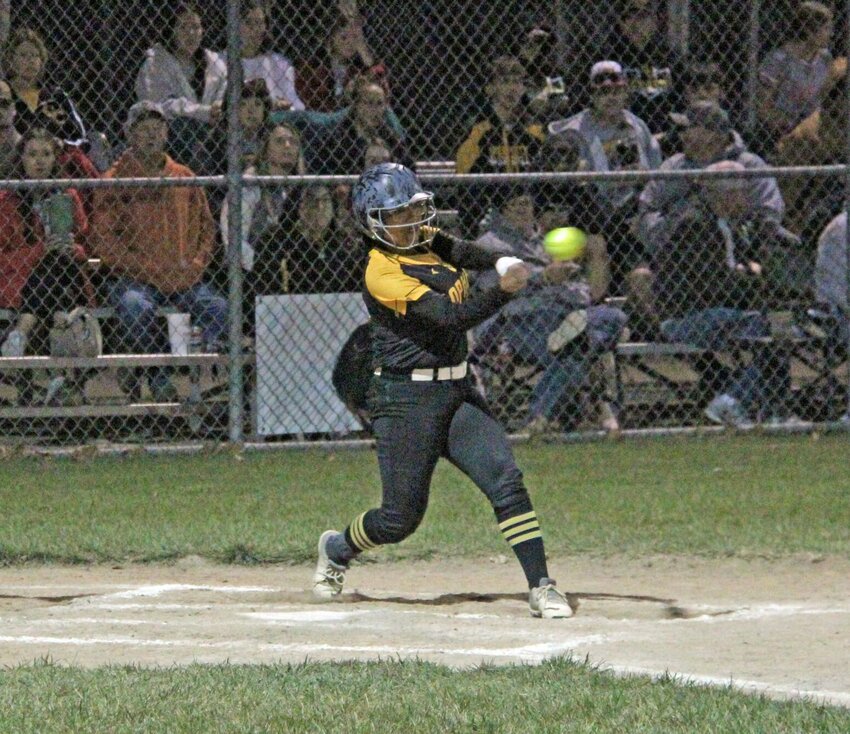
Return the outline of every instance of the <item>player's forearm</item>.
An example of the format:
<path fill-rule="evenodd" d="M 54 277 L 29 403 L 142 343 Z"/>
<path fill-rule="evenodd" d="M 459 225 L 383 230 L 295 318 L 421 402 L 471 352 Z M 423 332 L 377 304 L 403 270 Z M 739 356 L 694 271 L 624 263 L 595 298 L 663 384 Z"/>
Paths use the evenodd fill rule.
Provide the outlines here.
<path fill-rule="evenodd" d="M 432 250 L 442 259 L 457 267 L 465 268 L 473 270 L 485 270 L 494 267 L 497 259 L 502 255 L 493 252 L 479 245 L 447 234 L 438 230 L 431 245 Z"/>
<path fill-rule="evenodd" d="M 408 306 L 408 315 L 425 323 L 429 328 L 464 332 L 478 325 L 494 314 L 511 296 L 497 287 L 475 291 L 466 301 L 455 303 L 447 296 L 434 293 L 429 293 Z"/>

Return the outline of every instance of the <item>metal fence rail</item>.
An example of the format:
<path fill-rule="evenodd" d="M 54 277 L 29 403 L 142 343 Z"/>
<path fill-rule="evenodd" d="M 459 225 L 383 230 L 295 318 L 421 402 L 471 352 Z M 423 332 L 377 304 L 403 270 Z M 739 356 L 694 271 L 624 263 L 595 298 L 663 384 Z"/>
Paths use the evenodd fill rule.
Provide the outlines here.
<path fill-rule="evenodd" d="M 848 304 L 850 247 L 843 213 L 850 209 L 850 82 L 846 70 L 850 7 L 768 0 L 743 3 L 622 0 L 606 6 L 582 3 L 371 0 L 327 2 L 229 0 L 218 5 L 131 0 L 120 7 L 84 0 L 74 6 L 48 0 L 37 4 L 0 1 L 0 32 L 5 46 L 0 111 L 0 431 L 12 440 L 41 445 L 89 442 L 308 441 L 364 436 L 365 406 L 346 405 L 331 376 L 346 339 L 367 318 L 358 291 L 365 252 L 349 208 L 347 192 L 366 165 L 392 158 L 416 167 L 435 196 L 441 227 L 499 251 L 515 250 L 548 274 L 542 234 L 569 225 L 587 233 L 586 251 L 571 278 L 523 295 L 506 311 L 469 334 L 474 376 L 510 429 L 548 434 L 729 424 L 784 426 L 841 419 L 850 404 Z M 548 336 L 573 334 L 554 350 Z"/>

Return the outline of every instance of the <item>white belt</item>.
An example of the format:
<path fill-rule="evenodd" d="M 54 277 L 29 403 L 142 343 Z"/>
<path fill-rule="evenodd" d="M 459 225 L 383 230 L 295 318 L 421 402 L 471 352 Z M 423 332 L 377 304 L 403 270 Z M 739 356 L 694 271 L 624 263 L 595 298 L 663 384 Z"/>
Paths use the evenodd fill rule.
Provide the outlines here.
<path fill-rule="evenodd" d="M 411 381 L 435 381 L 458 380 L 466 377 L 468 370 L 468 363 L 465 361 L 457 365 L 429 368 L 421 368 L 413 369 L 408 374 Z M 382 375 L 382 368 L 378 367 L 373 373 L 377 376 Z"/>

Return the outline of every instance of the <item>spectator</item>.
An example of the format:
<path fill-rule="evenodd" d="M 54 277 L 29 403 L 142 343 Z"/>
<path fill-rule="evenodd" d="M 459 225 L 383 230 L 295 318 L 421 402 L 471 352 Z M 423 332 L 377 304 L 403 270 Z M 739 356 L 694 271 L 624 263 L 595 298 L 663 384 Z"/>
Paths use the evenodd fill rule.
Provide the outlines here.
<path fill-rule="evenodd" d="M 243 311 L 248 332 L 253 334 L 255 296 L 281 292 L 281 251 L 283 237 L 291 228 L 297 215 L 297 189 L 291 185 L 271 186 L 248 186 L 243 190 L 242 205 L 242 230 L 241 259 L 245 274 Z M 295 129 L 284 124 L 267 125 L 257 153 L 256 162 L 245 170 L 246 175 L 292 175 L 305 173 L 299 133 Z M 227 233 L 229 208 L 225 199 L 221 214 L 221 231 Z"/>
<path fill-rule="evenodd" d="M 660 333 L 666 341 L 685 343 L 711 350 L 724 350 L 741 346 L 754 352 L 751 364 L 729 376 L 715 358 L 706 358 L 698 365 L 704 384 L 714 392 L 705 414 L 714 422 L 745 426 L 753 418 L 770 421 L 788 419 L 785 402 L 790 387 L 787 357 L 773 344 L 760 344 L 758 340 L 770 336 L 770 326 L 764 314 L 767 271 L 763 263 L 773 250 L 792 247 L 798 243 L 776 224 L 775 220 L 763 218 L 758 186 L 753 179 L 733 178 L 702 179 L 688 202 L 683 202 L 670 240 L 653 252 L 655 312 L 661 320 Z M 747 169 L 742 162 L 721 161 L 708 166 L 706 170 L 739 173 Z"/>
<path fill-rule="evenodd" d="M 739 163 L 748 169 L 765 168 L 766 164 L 761 158 L 747 151 L 740 142 L 736 142 L 728 115 L 721 107 L 709 102 L 700 102 L 691 107 L 681 121 L 684 128 L 682 132 L 683 152 L 666 159 L 661 167 L 661 171 L 697 169 L 725 160 Z M 672 238 L 681 217 L 688 213 L 688 200 L 699 193 L 698 186 L 694 181 L 683 179 L 658 179 L 648 183 L 640 196 L 638 231 L 648 260 L 653 258 L 655 252 L 674 246 Z M 633 329 L 643 338 L 652 339 L 655 335 L 655 319 L 652 306 L 651 279 L 649 270 L 644 262 L 629 274 L 630 295 L 634 306 Z M 784 201 L 774 178 L 750 179 L 754 206 L 760 219 L 779 225 L 784 213 Z"/>
<path fill-rule="evenodd" d="M 839 353 L 847 354 L 850 349 L 850 303 L 848 303 L 848 288 L 850 288 L 850 278 L 847 267 L 847 212 L 842 212 L 829 223 L 819 238 L 815 271 L 815 294 L 820 307 L 832 316 L 835 325 L 832 336 L 836 347 Z"/>
<path fill-rule="evenodd" d="M 222 116 L 222 108 L 226 87 L 227 70 L 225 62 L 217 53 L 202 47 L 204 30 L 197 6 L 187 2 L 179 2 L 168 24 L 170 31 L 166 41 L 147 50 L 146 57 L 137 77 L 135 86 L 137 99 L 159 103 L 170 124 L 171 154 L 179 161 L 190 161 L 191 152 L 207 127 L 218 123 Z"/>
<path fill-rule="evenodd" d="M 157 328 L 157 306 L 172 306 L 189 313 L 202 331 L 206 351 L 218 351 L 226 327 L 227 303 L 203 281 L 204 272 L 212 257 L 215 238 L 215 227 L 203 188 L 186 186 L 166 188 L 102 189 L 96 193 L 93 247 L 111 276 L 107 286 L 108 301 L 113 305 L 120 320 L 127 351 L 166 352 L 163 336 Z M 104 178 L 191 178 L 192 170 L 174 162 L 165 152 L 168 135 L 167 119 L 154 103 L 142 102 L 131 107 L 125 129 L 130 145 Z M 176 397 L 176 391 L 165 368 L 153 368 L 150 373 L 150 391 L 157 401 L 170 401 Z M 141 388 L 128 380 L 123 386 L 135 394 Z"/>
<path fill-rule="evenodd" d="M 291 293 L 334 293 L 361 292 L 363 285 L 363 274 L 365 266 L 365 253 L 355 232 L 342 232 L 337 225 L 334 196 L 326 186 L 310 186 L 302 191 L 299 202 L 297 222 L 283 244 L 283 268 L 285 275 L 285 291 Z"/>
<path fill-rule="evenodd" d="M 9 74 L 8 81 L 14 100 L 14 124 L 19 133 L 25 133 L 28 128 L 46 128 L 63 141 L 66 147 L 63 157 L 76 159 L 70 163 L 63 161 L 62 165 L 69 168 L 62 173 L 80 172 L 80 177 L 97 177 L 100 171 L 89 160 L 83 161 L 71 151 L 71 147 L 79 148 L 80 154 L 93 147 L 102 148 L 101 136 L 89 134 L 76 106 L 68 94 L 59 88 L 47 89 L 43 85 L 44 70 L 48 60 L 47 49 L 40 35 L 31 29 L 21 28 L 13 33 L 7 46 L 5 63 Z"/>
<path fill-rule="evenodd" d="M 665 159 L 682 151 L 681 133 L 687 122 L 682 120 L 687 109 L 700 102 L 709 102 L 724 108 L 724 94 L 722 86 L 722 76 L 718 65 L 713 63 L 693 63 L 683 69 L 682 82 L 682 99 L 683 107 L 670 112 L 664 131 L 657 136 Z M 738 144 L 744 146 L 743 140 L 737 132 L 733 130 L 732 134 Z"/>
<path fill-rule="evenodd" d="M 846 60 L 833 62 L 833 74 L 835 81 L 824 98 L 821 107 L 804 120 L 778 142 L 775 160 L 777 165 L 788 166 L 844 164 L 846 156 L 846 126 L 850 112 L 847 105 L 845 84 L 846 72 Z M 804 242 L 814 243 L 825 227 L 844 206 L 844 183 L 842 178 L 829 176 L 819 177 L 799 176 L 780 179 L 780 186 L 788 208 L 788 226 L 800 235 Z"/>
<path fill-rule="evenodd" d="M 686 109 L 699 102 L 710 102 L 722 107 L 726 106 L 722 74 L 718 65 L 712 62 L 694 62 L 683 68 L 682 83 L 682 103 Z"/>
<path fill-rule="evenodd" d="M 681 106 L 681 87 L 683 79 L 683 61 L 679 53 L 669 45 L 659 19 L 659 11 L 656 0 L 619 0 L 615 6 L 616 17 L 611 35 L 603 45 L 602 58 L 617 59 L 622 66 L 627 79 L 631 96 L 630 109 L 638 117 L 655 133 L 663 131 L 667 125 L 667 115 Z"/>
<path fill-rule="evenodd" d="M 499 254 L 521 258 L 532 270 L 532 280 L 522 294 L 514 298 L 496 315 L 476 328 L 474 353 L 479 359 L 506 346 L 513 358 L 543 368 L 543 375 L 534 386 L 529 408 L 529 428 L 530 432 L 562 431 L 578 419 L 580 408 L 580 391 L 587 386 L 589 371 L 604 353 L 613 351 L 627 319 L 620 309 L 592 304 L 592 283 L 606 277 L 590 271 L 608 268 L 603 243 L 599 238 L 591 239 L 587 253 L 587 278 L 581 278 L 581 268 L 574 262 L 554 262 L 543 248 L 540 229 L 532 197 L 521 189 L 507 187 L 504 193 L 497 193 L 497 206 L 488 231 L 476 241 L 479 245 Z M 608 431 L 618 430 L 618 424 L 610 395 L 595 391 L 602 427 Z M 476 286 L 486 287 L 497 274 L 488 272 L 480 275 Z"/>
<path fill-rule="evenodd" d="M 88 282 L 83 271 L 87 256 L 81 242 L 87 231 L 88 223 L 80 198 L 74 190 L 37 190 L 24 191 L 0 191 L 0 307 L 15 310 L 18 314 L 15 324 L 0 347 L 0 353 L 6 357 L 20 357 L 29 352 L 46 353 L 47 345 L 41 326 L 58 326 L 75 307 L 88 305 Z M 59 144 L 44 128 L 30 128 L 19 142 L 18 174 L 25 179 L 47 179 L 55 177 L 58 171 Z M 62 398 L 75 403 L 81 396 L 80 384 L 73 380 L 65 386 L 64 381 L 56 387 L 67 387 Z"/>
<path fill-rule="evenodd" d="M 539 120 L 546 121 L 569 116 L 575 107 L 580 92 L 572 86 L 568 89 L 563 75 L 559 68 L 556 57 L 557 41 L 551 30 L 542 24 L 536 24 L 527 31 L 517 52 L 517 56 L 526 73 L 526 85 L 529 111 Z"/>
<path fill-rule="evenodd" d="M 7 44 L 4 63 L 8 76 L 7 80 L 14 94 L 16 116 L 15 125 L 20 133 L 24 133 L 27 127 L 39 126 L 40 121 L 36 113 L 43 92 L 42 83 L 45 67 L 49 59 L 47 48 L 40 34 L 30 28 L 20 28 L 12 33 Z"/>
<path fill-rule="evenodd" d="M 12 90 L 6 81 L 0 79 L 0 178 L 6 179 L 13 178 L 17 172 L 18 158 L 18 152 L 17 147 L 21 137 L 14 124 L 15 120 L 15 102 Z"/>
<path fill-rule="evenodd" d="M 253 271 L 256 258 L 256 244 L 261 240 L 269 240 L 269 232 L 287 223 L 286 218 L 294 219 L 295 206 L 292 202 L 293 186 L 289 185 L 278 186 L 248 186 L 243 190 L 242 211 L 242 262 L 244 270 Z M 295 129 L 284 124 L 268 125 L 260 144 L 255 163 L 244 170 L 246 175 L 276 176 L 283 175 L 302 175 L 305 171 L 299 133 Z M 227 231 L 229 205 L 225 201 L 221 215 L 222 231 Z"/>
<path fill-rule="evenodd" d="M 645 123 L 626 108 L 628 97 L 626 77 L 619 62 L 603 61 L 593 65 L 590 76 L 593 99 L 591 107 L 568 119 L 551 123 L 548 128 L 550 139 L 547 145 L 581 170 L 605 172 L 623 170 L 649 170 L 658 168 L 661 163 L 660 149 Z M 628 273 L 643 259 L 641 244 L 633 233 L 633 222 L 637 213 L 639 188 L 636 184 L 600 182 L 594 185 L 596 196 L 584 198 L 588 207 L 593 207 L 587 218 L 589 231 L 606 237 L 608 253 L 611 259 L 612 283 L 614 290 L 622 293 Z"/>
<path fill-rule="evenodd" d="M 682 118 L 684 129 L 682 135 L 683 151 L 662 162 L 661 171 L 699 169 L 722 160 L 738 162 L 748 169 L 765 168 L 767 164 L 758 156 L 747 151 L 734 136 L 728 114 L 715 103 L 699 102 L 692 106 Z M 696 188 L 694 181 L 680 178 L 652 180 L 644 189 L 640 196 L 640 221 L 639 228 L 645 247 L 650 251 L 669 245 L 671 231 L 676 225 L 677 213 L 685 210 L 684 205 Z M 761 217 L 780 223 L 784 213 L 784 201 L 774 178 L 750 179 L 755 190 L 756 206 Z"/>
<path fill-rule="evenodd" d="M 532 120 L 525 101 L 525 69 L 516 57 L 503 55 L 495 58 L 491 66 L 488 83 L 485 88 L 488 101 L 479 118 L 473 124 L 466 138 L 456 152 L 456 169 L 458 173 L 514 173 L 532 170 L 544 137 L 542 126 Z M 479 187 L 465 189 L 466 195 L 461 197 L 461 224 L 466 236 L 475 236 L 480 222 L 485 214 L 479 203 L 482 199 Z"/>
<path fill-rule="evenodd" d="M 245 82 L 260 79 L 265 82 L 274 109 L 284 109 L 303 110 L 305 106 L 295 90 L 295 72 L 290 60 L 283 55 L 270 50 L 271 43 L 268 34 L 268 17 L 263 5 L 246 3 L 242 7 L 240 24 L 243 76 Z M 222 53 L 221 56 L 226 66 L 226 53 Z"/>
<path fill-rule="evenodd" d="M 389 151 L 391 160 L 410 166 L 414 164 L 407 150 L 403 132 L 393 125 L 385 89 L 367 76 L 360 76 L 351 86 L 351 106 L 335 114 L 306 113 L 304 129 L 305 159 L 308 172 L 320 174 L 354 174 L 364 170 L 367 153 L 371 147 L 373 157 L 378 147 Z M 287 118 L 292 115 L 279 113 L 273 116 Z"/>
<path fill-rule="evenodd" d="M 59 176 L 63 178 L 80 179 L 97 179 L 102 174 L 84 150 L 88 148 L 88 138 L 85 126 L 69 96 L 60 89 L 55 89 L 52 94 L 41 101 L 37 109 L 37 115 L 43 126 L 60 142 L 60 151 L 58 156 Z M 80 193 L 87 217 L 91 218 L 93 211 L 94 189 L 86 189 Z"/>
<path fill-rule="evenodd" d="M 298 67 L 296 79 L 296 90 L 308 109 L 323 112 L 335 111 L 347 105 L 347 91 L 354 80 L 363 75 L 381 84 L 385 93 L 389 93 L 386 67 L 381 63 L 377 62 L 364 37 L 362 17 L 338 13 L 331 24 L 326 37 L 312 56 Z"/>
<path fill-rule="evenodd" d="M 245 83 L 242 87 L 239 105 L 239 117 L 240 129 L 239 142 L 243 169 L 253 164 L 264 132 L 269 121 L 272 107 L 272 101 L 265 83 L 262 79 L 256 79 Z M 209 137 L 197 146 L 192 159 L 200 175 L 221 175 L 227 171 L 227 126 L 226 117 L 223 113 L 217 125 L 209 129 Z"/>
<path fill-rule="evenodd" d="M 834 28 L 833 12 L 821 2 L 801 2 L 797 9 L 792 28 L 793 35 L 789 41 L 769 53 L 759 66 L 759 86 L 757 100 L 758 126 L 752 141 L 757 144 L 756 150 L 765 157 L 772 155 L 776 142 L 817 109 L 828 81 L 832 58 L 829 48 Z"/>

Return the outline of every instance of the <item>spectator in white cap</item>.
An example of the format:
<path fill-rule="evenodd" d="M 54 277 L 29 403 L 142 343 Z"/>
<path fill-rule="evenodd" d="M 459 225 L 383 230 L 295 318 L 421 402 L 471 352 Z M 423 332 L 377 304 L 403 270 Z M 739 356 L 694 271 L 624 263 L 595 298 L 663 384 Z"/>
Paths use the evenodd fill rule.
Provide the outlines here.
<path fill-rule="evenodd" d="M 660 148 L 645 123 L 628 110 L 628 86 L 621 64 L 610 59 L 594 63 L 590 72 L 592 103 L 589 108 L 567 119 L 554 122 L 548 126 L 548 148 L 561 151 L 565 160 L 574 157 L 576 169 L 590 171 L 653 170 L 661 165 Z M 605 237 L 611 261 L 612 287 L 617 291 L 623 292 L 627 275 L 641 260 L 640 243 L 633 233 L 633 221 L 636 214 L 640 188 L 636 183 L 595 183 L 595 215 L 588 218 L 587 226 L 591 233 Z"/>

